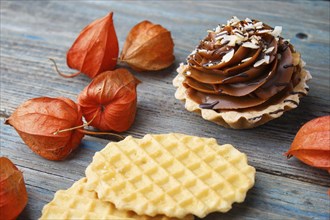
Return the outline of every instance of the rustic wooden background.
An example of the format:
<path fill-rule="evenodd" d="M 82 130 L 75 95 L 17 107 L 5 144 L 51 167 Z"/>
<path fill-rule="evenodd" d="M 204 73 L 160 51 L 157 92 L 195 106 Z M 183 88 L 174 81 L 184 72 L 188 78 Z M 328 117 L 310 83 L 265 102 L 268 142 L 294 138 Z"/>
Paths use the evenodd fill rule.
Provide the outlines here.
<path fill-rule="evenodd" d="M 329 114 L 330 108 L 329 49 L 329 1 L 172 1 L 20 1 L 1 1 L 1 110 L 0 114 L 2 123 L 14 110 L 17 106 L 28 99 L 41 96 L 63 96 L 76 100 L 77 95 L 91 80 L 87 77 L 82 75 L 72 79 L 62 78 L 55 73 L 52 65 L 47 58 L 51 57 L 57 60 L 61 69 L 69 71 L 66 65 L 66 53 L 82 28 L 95 19 L 106 15 L 109 11 L 113 11 L 116 30 L 121 48 L 129 30 L 137 23 L 146 19 L 162 25 L 171 31 L 175 44 L 176 62 L 168 69 L 158 72 L 140 73 L 132 71 L 143 83 L 138 86 L 138 112 L 134 126 L 122 135 L 141 137 L 148 133 L 180 132 L 198 136 L 214 137 L 221 143 L 230 143 L 248 155 L 249 161 L 257 170 L 255 187 L 250 190 L 244 203 L 235 205 L 231 211 L 225 214 L 215 213 L 210 215 L 205 219 L 330 219 L 330 197 L 326 194 L 330 184 L 329 174 L 325 171 L 314 169 L 300 162 L 294 158 L 287 160 L 283 153 L 288 150 L 296 132 L 303 123 L 318 116 Z M 219 23 L 225 23 L 233 14 L 243 19 L 247 17 L 258 19 L 272 26 L 281 25 L 283 29 L 283 36 L 291 41 L 301 53 L 313 78 L 310 82 L 310 94 L 303 98 L 298 108 L 286 113 L 280 118 L 258 128 L 247 130 L 237 130 L 227 129 L 204 120 L 199 116 L 184 109 L 184 105 L 174 98 L 175 89 L 172 85 L 172 80 L 176 74 L 176 69 L 200 40 L 206 35 L 206 30 L 214 27 Z M 90 163 L 95 152 L 103 148 L 110 140 L 106 137 L 98 137 L 86 136 L 77 150 L 65 161 L 57 162 L 48 161 L 33 153 L 22 141 L 14 129 L 1 123 L 1 156 L 8 156 L 23 172 L 30 201 L 19 219 L 38 219 L 43 206 L 53 198 L 54 192 L 60 189 L 66 189 L 75 181 L 83 177 L 86 166 Z"/>

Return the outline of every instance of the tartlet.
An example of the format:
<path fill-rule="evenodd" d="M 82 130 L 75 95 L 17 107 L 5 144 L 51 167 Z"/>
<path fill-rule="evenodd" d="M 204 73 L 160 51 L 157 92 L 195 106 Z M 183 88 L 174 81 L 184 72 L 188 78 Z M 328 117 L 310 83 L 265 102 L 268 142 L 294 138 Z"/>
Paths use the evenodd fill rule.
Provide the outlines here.
<path fill-rule="evenodd" d="M 185 107 L 188 111 L 197 112 L 205 119 L 226 127 L 237 129 L 244 129 L 256 127 L 281 116 L 286 111 L 298 107 L 300 97 L 307 95 L 309 89 L 306 83 L 311 77 L 310 73 L 304 69 L 305 64 L 300 55 L 289 41 L 284 39 L 280 35 L 283 27 L 277 26 L 273 28 L 259 21 L 247 18 L 243 21 L 234 16 L 226 25 L 219 25 L 215 29 L 208 31 L 208 35 L 204 38 L 192 53 L 188 55 L 187 62 L 181 64 L 177 70 L 178 74 L 173 81 L 173 85 L 177 88 L 175 95 L 177 99 L 185 101 Z"/>

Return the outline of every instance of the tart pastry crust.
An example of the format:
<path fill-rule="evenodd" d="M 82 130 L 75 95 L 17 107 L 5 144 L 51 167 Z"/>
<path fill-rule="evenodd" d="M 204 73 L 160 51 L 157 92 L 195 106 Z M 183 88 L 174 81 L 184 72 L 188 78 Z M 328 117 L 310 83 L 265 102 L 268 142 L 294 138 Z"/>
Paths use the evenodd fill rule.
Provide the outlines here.
<path fill-rule="evenodd" d="M 312 78 L 311 74 L 307 70 L 303 68 L 305 66 L 305 62 L 300 58 L 299 66 L 302 68 L 299 74 L 300 82 L 293 88 L 293 92 L 286 96 L 280 99 L 278 103 L 276 103 L 266 106 L 260 110 L 252 111 L 247 111 L 231 110 L 218 112 L 218 111 L 211 109 L 204 109 L 200 108 L 199 104 L 190 99 L 187 95 L 186 90 L 182 83 L 185 78 L 184 73 L 187 69 L 187 65 L 181 64 L 177 70 L 178 74 L 173 81 L 173 85 L 178 88 L 175 93 L 176 100 L 177 99 L 185 102 L 185 108 L 191 112 L 195 112 L 199 114 L 206 120 L 208 120 L 225 127 L 236 129 L 246 129 L 256 127 L 265 123 L 273 119 L 280 117 L 284 112 L 295 108 L 299 105 L 300 97 L 307 95 L 309 88 L 306 82 Z"/>

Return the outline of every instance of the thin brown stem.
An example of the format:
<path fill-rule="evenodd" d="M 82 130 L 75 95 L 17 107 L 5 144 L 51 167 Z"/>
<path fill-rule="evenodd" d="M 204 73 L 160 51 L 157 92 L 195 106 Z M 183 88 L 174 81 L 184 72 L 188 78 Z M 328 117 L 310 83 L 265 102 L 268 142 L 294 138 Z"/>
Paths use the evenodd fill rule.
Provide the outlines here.
<path fill-rule="evenodd" d="M 90 121 L 81 125 L 65 129 L 59 130 L 53 133 L 54 135 L 58 135 L 57 134 L 65 132 L 70 131 L 81 128 L 88 126 L 93 121 L 97 115 L 98 112 L 96 112 L 93 117 Z"/>
<path fill-rule="evenodd" d="M 66 74 L 61 72 L 58 68 L 55 60 L 51 58 L 48 59 L 53 62 L 55 69 L 56 72 L 61 76 L 65 78 L 72 78 L 82 73 L 81 72 L 81 71 L 76 72 L 72 74 Z"/>
<path fill-rule="evenodd" d="M 82 133 L 92 135 L 108 135 L 113 136 L 120 139 L 121 140 L 125 139 L 124 138 L 124 137 L 118 134 L 113 133 L 109 132 L 106 132 L 92 131 L 84 129 L 83 129 L 78 130 Z"/>

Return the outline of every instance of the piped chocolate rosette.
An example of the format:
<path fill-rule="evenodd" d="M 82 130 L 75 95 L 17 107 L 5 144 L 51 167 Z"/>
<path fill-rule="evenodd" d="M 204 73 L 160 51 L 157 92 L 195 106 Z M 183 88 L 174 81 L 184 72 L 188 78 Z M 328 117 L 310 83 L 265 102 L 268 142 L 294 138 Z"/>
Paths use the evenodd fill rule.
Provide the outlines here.
<path fill-rule="evenodd" d="M 178 88 L 175 95 L 177 99 L 186 101 L 187 110 L 201 113 L 203 118 L 217 123 L 223 126 L 239 129 L 256 127 L 282 115 L 286 111 L 298 106 L 300 97 L 308 94 L 308 87 L 305 82 L 312 77 L 304 68 L 304 64 L 300 55 L 289 41 L 284 39 L 280 35 L 283 28 L 278 26 L 273 28 L 259 21 L 250 19 L 240 20 L 235 16 L 225 24 L 207 32 L 208 34 L 188 57 L 187 63 L 179 65 L 177 77 L 173 81 L 174 86 Z"/>

